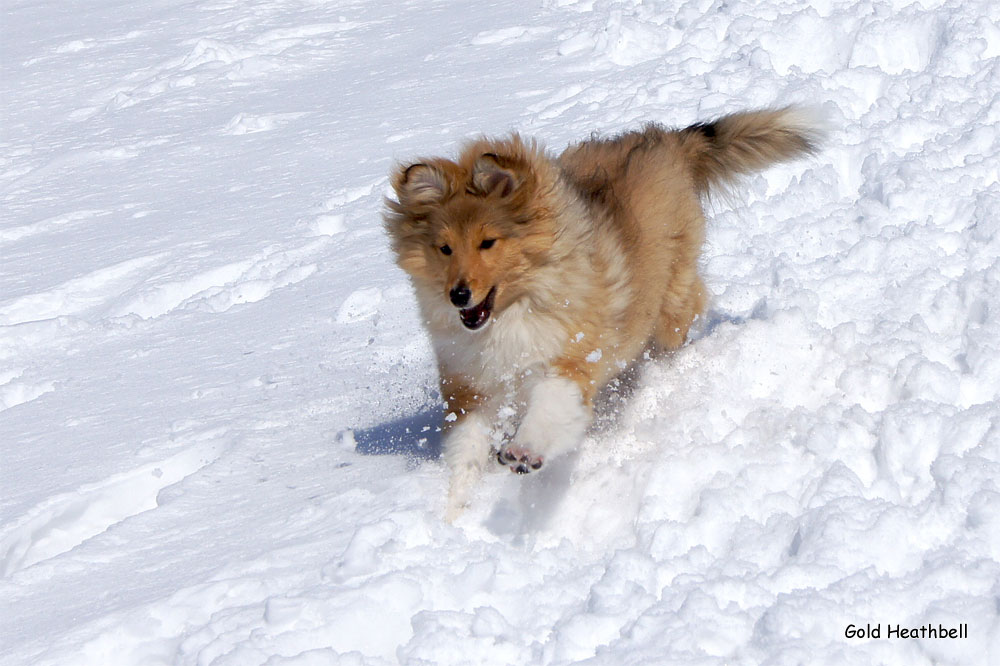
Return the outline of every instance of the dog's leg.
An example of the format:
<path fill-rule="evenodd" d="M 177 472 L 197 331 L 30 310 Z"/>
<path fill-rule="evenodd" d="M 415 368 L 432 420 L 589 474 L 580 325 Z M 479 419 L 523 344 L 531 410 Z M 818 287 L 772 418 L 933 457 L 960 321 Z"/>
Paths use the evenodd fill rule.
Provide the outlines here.
<path fill-rule="evenodd" d="M 655 339 L 659 346 L 667 350 L 677 349 L 683 345 L 695 317 L 704 311 L 706 299 L 706 290 L 703 282 L 693 269 L 689 269 L 690 273 L 687 280 L 676 280 L 664 298 L 655 332 Z"/>
<path fill-rule="evenodd" d="M 446 512 L 446 519 L 450 522 L 457 518 L 468 504 L 472 490 L 482 474 L 484 466 L 490 455 L 491 441 L 489 424 L 482 414 L 478 411 L 471 413 L 460 423 L 450 428 L 443 441 L 443 454 L 450 471 L 449 488 Z"/>
<path fill-rule="evenodd" d="M 491 445 L 490 424 L 483 404 L 486 399 L 458 378 L 443 375 L 441 384 L 443 396 L 447 406 L 444 426 L 443 455 L 450 472 L 449 489 L 446 512 L 446 518 L 450 523 L 460 514 L 467 504 L 473 487 L 481 475 L 485 464 L 489 458 Z"/>
<path fill-rule="evenodd" d="M 497 455 L 498 462 L 510 467 L 511 471 L 523 474 L 540 469 L 545 462 L 574 448 L 580 442 L 592 418 L 591 402 L 594 385 L 587 375 L 571 378 L 561 375 L 550 375 L 538 380 L 529 390 L 525 415 L 512 441 L 503 447 Z"/>

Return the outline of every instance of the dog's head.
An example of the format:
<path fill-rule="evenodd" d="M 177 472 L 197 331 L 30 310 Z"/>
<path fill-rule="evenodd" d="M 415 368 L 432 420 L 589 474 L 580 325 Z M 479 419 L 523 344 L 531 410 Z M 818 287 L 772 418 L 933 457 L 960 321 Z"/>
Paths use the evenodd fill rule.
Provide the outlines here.
<path fill-rule="evenodd" d="M 451 308 L 468 330 L 477 330 L 526 292 L 531 269 L 544 261 L 552 243 L 552 215 L 545 205 L 544 189 L 550 164 L 534 144 L 526 144 L 516 135 L 502 141 L 477 141 L 466 148 L 457 162 L 438 158 L 398 167 L 391 178 L 398 201 L 387 200 L 386 227 L 400 266 L 443 307 Z"/>

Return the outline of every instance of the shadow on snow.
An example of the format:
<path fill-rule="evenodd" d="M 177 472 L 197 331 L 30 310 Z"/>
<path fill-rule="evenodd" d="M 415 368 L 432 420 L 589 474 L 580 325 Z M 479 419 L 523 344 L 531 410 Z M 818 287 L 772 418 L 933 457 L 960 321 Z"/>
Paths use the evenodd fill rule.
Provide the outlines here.
<path fill-rule="evenodd" d="M 353 434 L 357 452 L 363 455 L 404 455 L 415 460 L 433 460 L 440 457 L 441 449 L 441 433 L 442 411 L 439 406 L 425 406 L 419 412 L 361 430 L 355 430 Z"/>

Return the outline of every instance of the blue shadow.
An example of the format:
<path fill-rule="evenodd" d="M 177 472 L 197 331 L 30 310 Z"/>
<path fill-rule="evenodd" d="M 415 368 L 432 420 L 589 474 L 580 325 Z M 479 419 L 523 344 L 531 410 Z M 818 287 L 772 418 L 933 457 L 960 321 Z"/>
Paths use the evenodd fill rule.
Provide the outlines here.
<path fill-rule="evenodd" d="M 416 414 L 406 416 L 362 430 L 355 430 L 353 434 L 357 452 L 364 455 L 404 455 L 415 460 L 435 460 L 441 456 L 441 426 L 443 415 L 441 407 L 425 407 Z"/>

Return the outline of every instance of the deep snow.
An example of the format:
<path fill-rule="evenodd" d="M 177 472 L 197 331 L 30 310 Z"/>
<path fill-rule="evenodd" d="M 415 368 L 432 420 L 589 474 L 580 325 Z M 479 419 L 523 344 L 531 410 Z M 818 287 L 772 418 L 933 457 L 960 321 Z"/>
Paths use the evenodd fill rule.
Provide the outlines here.
<path fill-rule="evenodd" d="M 0 648 L 3 664 L 325 664 L 1000 663 L 1000 6 L 991 0 L 590 2 L 288 0 L 6 1 L 0 26 Z M 464 138 L 519 129 L 557 149 L 594 131 L 615 132 L 651 119 L 679 126 L 751 106 L 812 103 L 826 114 L 831 137 L 822 155 L 750 178 L 733 196 L 712 201 L 703 268 L 714 301 L 689 347 L 649 363 L 602 398 L 601 417 L 578 454 L 536 477 L 488 476 L 471 509 L 452 526 L 441 520 L 447 474 L 436 455 L 435 370 L 404 275 L 392 263 L 378 217 L 393 160 L 454 152 Z M 886 639 L 889 624 L 969 626 L 968 639 Z M 851 624 L 883 624 L 883 639 L 846 638 Z"/>

